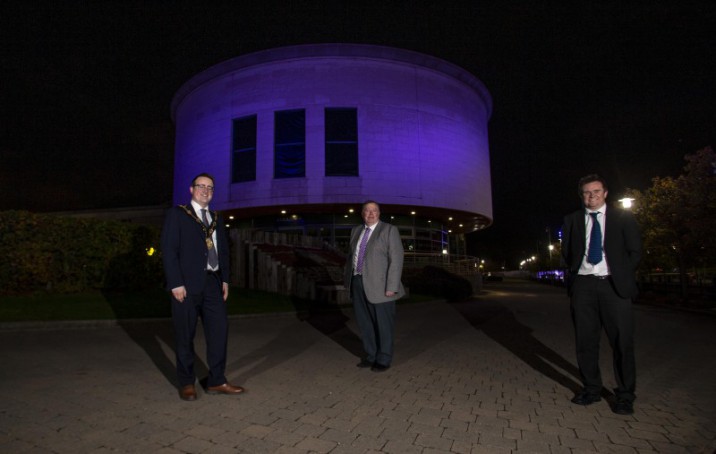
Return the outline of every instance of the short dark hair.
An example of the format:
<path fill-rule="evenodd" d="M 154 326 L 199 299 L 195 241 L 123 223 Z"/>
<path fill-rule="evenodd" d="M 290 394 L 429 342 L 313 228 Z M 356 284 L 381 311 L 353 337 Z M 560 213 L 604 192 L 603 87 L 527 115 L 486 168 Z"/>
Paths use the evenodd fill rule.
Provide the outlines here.
<path fill-rule="evenodd" d="M 214 184 L 215 186 L 215 181 L 214 177 L 207 173 L 202 173 L 195 176 L 192 181 L 192 185 L 193 187 L 196 183 L 196 180 L 201 177 L 205 177 L 211 179 L 213 185 Z"/>
<path fill-rule="evenodd" d="M 586 184 L 594 182 L 599 182 L 602 184 L 604 191 L 608 190 L 607 184 L 604 178 L 603 178 L 597 174 L 590 174 L 581 178 L 578 183 L 578 195 L 581 199 L 582 195 L 582 189 Z"/>
<path fill-rule="evenodd" d="M 362 206 L 361 211 L 362 212 L 368 204 L 374 204 L 378 207 L 378 211 L 380 211 L 380 206 L 377 201 L 372 200 L 368 200 L 364 202 L 363 202 Z"/>

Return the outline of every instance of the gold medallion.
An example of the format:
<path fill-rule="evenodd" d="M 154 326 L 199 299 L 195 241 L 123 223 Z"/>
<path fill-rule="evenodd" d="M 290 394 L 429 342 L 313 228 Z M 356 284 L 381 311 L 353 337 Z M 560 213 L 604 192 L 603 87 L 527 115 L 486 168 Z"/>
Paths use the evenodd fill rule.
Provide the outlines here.
<path fill-rule="evenodd" d="M 214 244 L 211 238 L 206 238 L 207 249 L 208 248 L 210 251 L 214 246 Z"/>

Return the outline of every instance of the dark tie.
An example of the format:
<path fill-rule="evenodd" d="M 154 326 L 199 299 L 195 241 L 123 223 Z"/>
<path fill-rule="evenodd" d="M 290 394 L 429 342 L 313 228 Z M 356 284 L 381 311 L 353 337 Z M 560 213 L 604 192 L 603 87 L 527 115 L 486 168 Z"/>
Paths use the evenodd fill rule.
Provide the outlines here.
<path fill-rule="evenodd" d="M 363 265 L 365 254 L 366 247 L 368 239 L 370 235 L 370 228 L 366 227 L 364 234 L 359 247 L 359 251 L 356 264 L 356 274 L 361 274 L 362 272 Z"/>
<path fill-rule="evenodd" d="M 218 264 L 218 256 L 215 243 L 208 251 L 208 267 L 213 270 L 217 268 Z M 202 220 L 205 226 L 209 228 L 209 222 L 207 216 L 207 209 L 201 209 L 202 216 Z"/>
<path fill-rule="evenodd" d="M 598 212 L 589 213 L 592 218 L 592 227 L 590 237 L 590 242 L 587 257 L 588 263 L 596 265 L 602 261 L 602 236 L 601 227 L 597 219 Z"/>

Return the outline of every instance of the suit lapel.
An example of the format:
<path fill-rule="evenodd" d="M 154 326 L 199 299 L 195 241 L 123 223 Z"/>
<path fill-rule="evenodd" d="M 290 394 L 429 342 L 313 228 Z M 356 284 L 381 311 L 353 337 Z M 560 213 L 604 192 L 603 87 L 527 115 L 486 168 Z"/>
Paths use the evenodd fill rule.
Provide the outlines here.
<path fill-rule="evenodd" d="M 575 232 L 577 236 L 579 242 L 576 244 L 579 244 L 581 250 L 584 251 L 586 248 L 586 216 L 584 208 L 575 216 Z"/>
<path fill-rule="evenodd" d="M 366 252 L 371 248 L 373 244 L 375 244 L 374 238 L 378 238 L 377 237 L 383 229 L 385 224 L 384 222 L 379 222 L 377 225 L 371 228 L 371 233 L 366 246 Z"/>

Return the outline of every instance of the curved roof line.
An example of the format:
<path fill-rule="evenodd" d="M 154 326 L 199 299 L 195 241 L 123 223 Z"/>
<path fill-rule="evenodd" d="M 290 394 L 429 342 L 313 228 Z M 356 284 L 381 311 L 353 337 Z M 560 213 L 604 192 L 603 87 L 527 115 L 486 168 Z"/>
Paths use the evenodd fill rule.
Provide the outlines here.
<path fill-rule="evenodd" d="M 230 59 L 210 67 L 194 76 L 182 85 L 173 97 L 171 105 L 171 117 L 174 121 L 176 110 L 185 97 L 198 87 L 213 79 L 234 71 L 263 64 L 285 60 L 330 57 L 353 57 L 371 59 L 381 59 L 396 62 L 402 62 L 430 69 L 444 73 L 468 85 L 478 93 L 487 108 L 489 119 L 492 111 L 492 99 L 485 85 L 476 77 L 463 68 L 444 60 L 417 52 L 398 48 L 374 45 L 343 43 L 332 43 L 328 44 L 315 44 L 299 45 L 275 48 L 251 53 Z"/>

